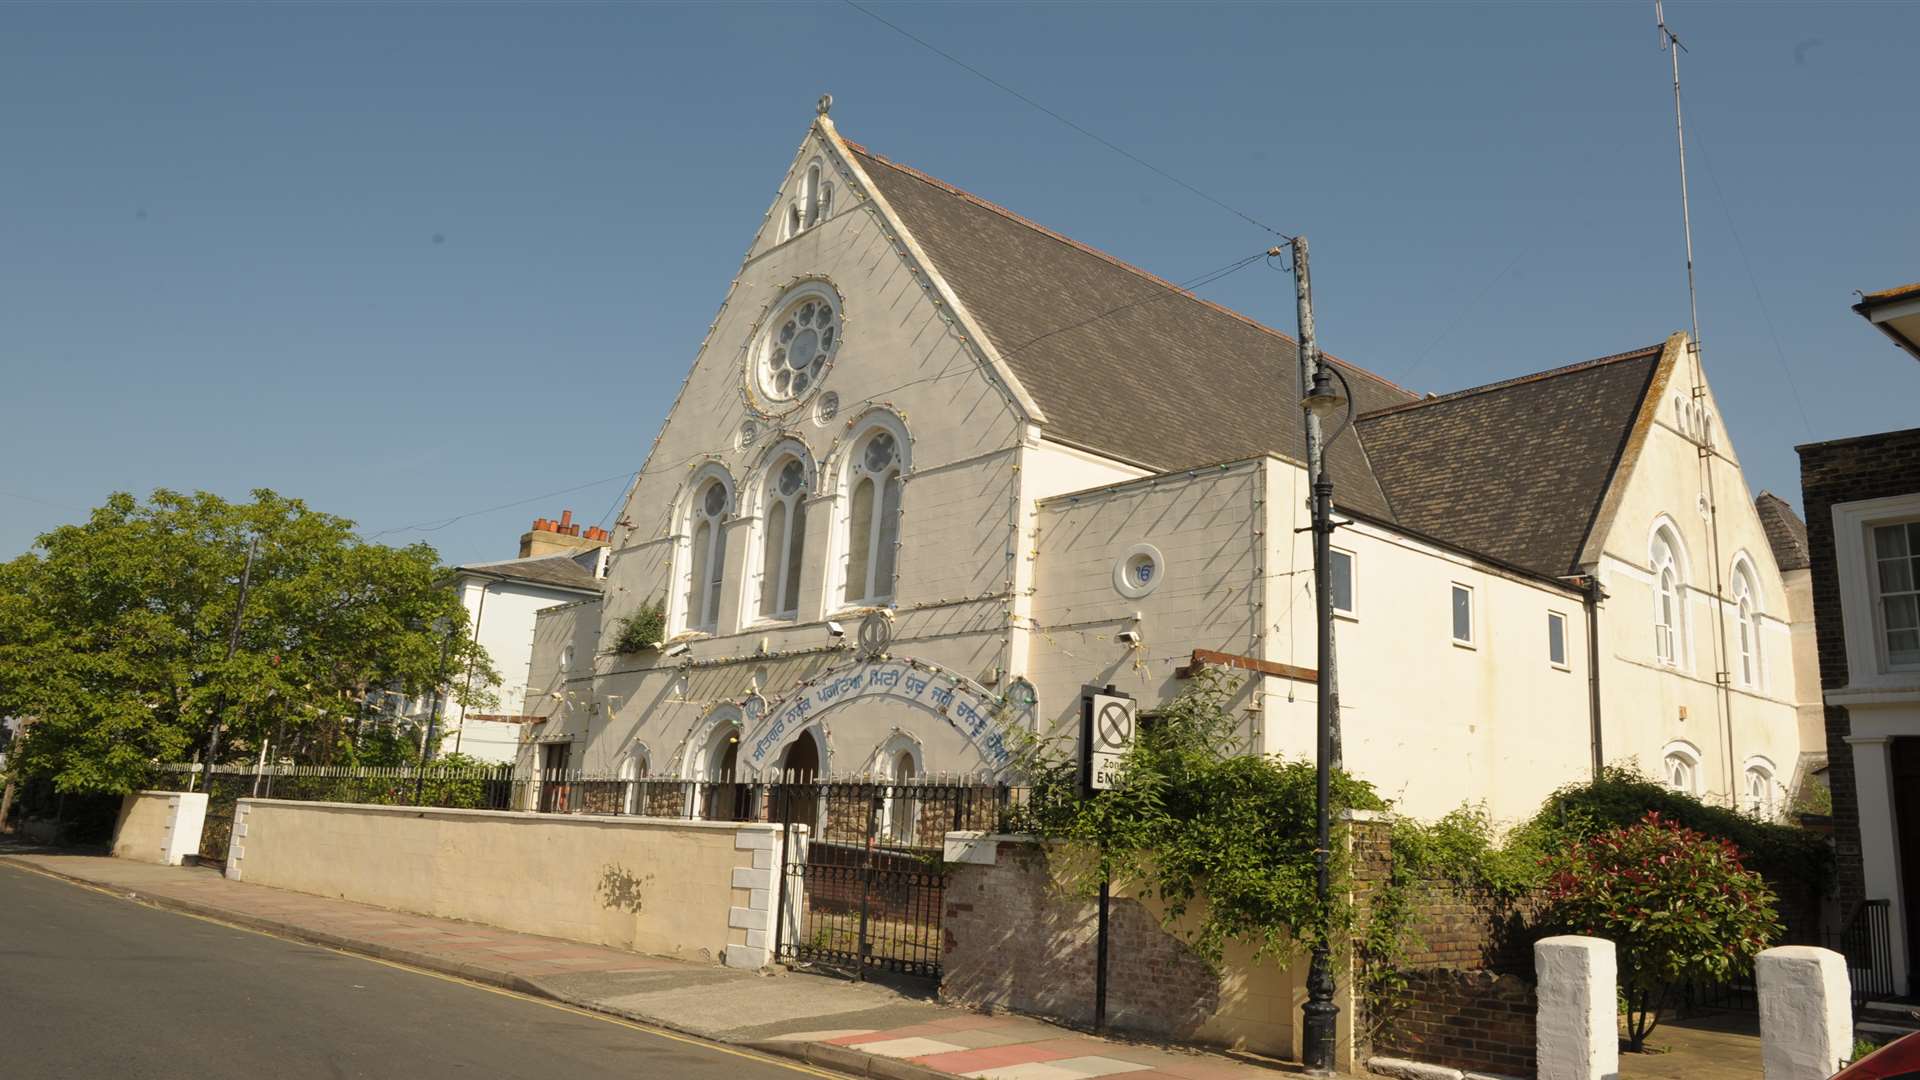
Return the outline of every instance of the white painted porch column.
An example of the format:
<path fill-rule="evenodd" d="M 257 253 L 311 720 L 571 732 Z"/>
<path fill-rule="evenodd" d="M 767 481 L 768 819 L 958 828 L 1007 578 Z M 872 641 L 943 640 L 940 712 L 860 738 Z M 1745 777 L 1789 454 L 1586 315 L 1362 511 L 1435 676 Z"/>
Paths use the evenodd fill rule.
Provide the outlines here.
<path fill-rule="evenodd" d="M 1908 995 L 1911 986 L 1907 960 L 1908 900 L 1903 894 L 1897 830 L 1894 818 L 1891 751 L 1891 737 L 1882 735 L 1849 735 L 1845 739 L 1852 748 L 1866 898 L 1891 900 L 1889 915 L 1889 946 L 1895 995 Z"/>

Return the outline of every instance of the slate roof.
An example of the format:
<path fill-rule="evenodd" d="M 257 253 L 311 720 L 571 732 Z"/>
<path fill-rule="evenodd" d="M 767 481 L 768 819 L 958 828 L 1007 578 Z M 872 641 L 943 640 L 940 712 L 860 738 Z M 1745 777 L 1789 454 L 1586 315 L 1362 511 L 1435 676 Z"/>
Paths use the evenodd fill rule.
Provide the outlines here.
<path fill-rule="evenodd" d="M 1778 569 L 1783 572 L 1811 567 L 1806 525 L 1786 501 L 1768 491 L 1763 491 L 1755 500 L 1755 508 L 1763 526 Z"/>
<path fill-rule="evenodd" d="M 1287 336 L 918 171 L 849 143 L 862 167 L 1046 416 L 1045 432 L 1050 437 L 1160 472 L 1276 454 L 1298 461 L 1305 458 L 1295 342 Z M 1392 515 L 1357 440 L 1347 438 L 1333 444 L 1331 467 L 1340 504 L 1383 518 Z M 1360 412 L 1415 400 L 1416 395 L 1342 361 L 1336 361 L 1350 380 Z M 1205 421 L 1195 422 L 1196 400 L 1204 394 Z"/>
<path fill-rule="evenodd" d="M 551 555 L 461 566 L 454 568 L 454 574 L 472 574 L 594 593 L 602 592 L 602 583 L 569 554 Z"/>
<path fill-rule="evenodd" d="M 1362 415 L 1356 427 L 1398 525 L 1552 578 L 1572 573 L 1657 369 L 1663 346 L 1651 347 Z"/>
<path fill-rule="evenodd" d="M 1162 472 L 1274 454 L 1299 462 L 1304 456 L 1295 343 L 1292 338 L 919 171 L 849 142 L 847 147 L 1043 413 L 1047 437 Z M 1349 379 L 1359 416 L 1354 435 L 1336 440 L 1330 452 L 1336 502 L 1342 509 L 1551 578 L 1571 573 L 1632 435 L 1664 350 L 1659 345 L 1426 400 L 1370 372 L 1331 357 Z"/>

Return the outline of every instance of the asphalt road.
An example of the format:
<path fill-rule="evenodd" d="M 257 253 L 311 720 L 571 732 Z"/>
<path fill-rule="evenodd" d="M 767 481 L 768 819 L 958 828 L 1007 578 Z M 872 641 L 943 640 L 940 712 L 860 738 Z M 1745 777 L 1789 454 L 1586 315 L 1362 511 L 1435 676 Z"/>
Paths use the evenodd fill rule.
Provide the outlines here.
<path fill-rule="evenodd" d="M 0 864 L 0 1077 L 15 1080 L 67 1077 L 114 1080 L 288 1080 L 352 1078 L 600 1080 L 604 1078 L 725 1078 L 729 1080 L 787 1080 L 829 1074 L 661 1033 L 477 986 L 155 909 Z"/>

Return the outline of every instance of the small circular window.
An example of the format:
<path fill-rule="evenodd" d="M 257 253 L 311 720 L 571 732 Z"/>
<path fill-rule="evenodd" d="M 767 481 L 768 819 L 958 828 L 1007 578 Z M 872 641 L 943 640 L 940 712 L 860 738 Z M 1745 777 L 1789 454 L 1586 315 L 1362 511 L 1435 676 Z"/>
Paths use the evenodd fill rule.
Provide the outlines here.
<path fill-rule="evenodd" d="M 842 329 L 837 298 L 821 285 L 803 286 L 777 306 L 756 352 L 754 380 L 761 394 L 772 402 L 781 403 L 799 400 L 820 383 L 840 342 Z"/>
<path fill-rule="evenodd" d="M 1132 546 L 1114 566 L 1114 583 L 1118 591 L 1130 598 L 1144 597 L 1155 589 L 1165 573 L 1164 559 L 1158 549 L 1148 543 Z"/>

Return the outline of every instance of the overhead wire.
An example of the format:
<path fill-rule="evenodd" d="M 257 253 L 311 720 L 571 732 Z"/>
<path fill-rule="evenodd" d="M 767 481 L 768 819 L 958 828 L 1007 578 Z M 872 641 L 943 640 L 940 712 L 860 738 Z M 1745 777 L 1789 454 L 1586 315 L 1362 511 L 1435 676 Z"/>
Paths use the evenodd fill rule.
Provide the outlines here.
<path fill-rule="evenodd" d="M 1118 145 L 1029 96 L 853 0 L 843 0 L 848 6 L 1068 127 L 1168 181 L 1272 235 L 1290 241 L 1294 238 Z"/>

